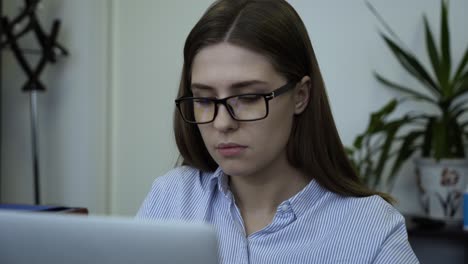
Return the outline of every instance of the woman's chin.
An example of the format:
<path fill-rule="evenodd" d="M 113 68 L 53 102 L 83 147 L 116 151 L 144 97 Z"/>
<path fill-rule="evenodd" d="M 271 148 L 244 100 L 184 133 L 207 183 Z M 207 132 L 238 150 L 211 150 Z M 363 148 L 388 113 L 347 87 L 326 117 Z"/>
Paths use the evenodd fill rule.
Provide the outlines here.
<path fill-rule="evenodd" d="M 243 176 L 251 174 L 255 170 L 252 168 L 250 168 L 250 166 L 244 162 L 235 162 L 229 161 L 231 162 L 225 162 L 219 163 L 219 165 L 225 174 L 229 175 L 230 176 Z"/>

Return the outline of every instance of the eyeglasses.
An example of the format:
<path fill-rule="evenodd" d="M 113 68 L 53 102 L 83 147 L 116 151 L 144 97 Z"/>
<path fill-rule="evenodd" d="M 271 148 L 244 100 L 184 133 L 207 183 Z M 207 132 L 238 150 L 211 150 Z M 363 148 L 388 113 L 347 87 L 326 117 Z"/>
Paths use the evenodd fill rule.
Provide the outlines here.
<path fill-rule="evenodd" d="M 231 96 L 221 99 L 206 97 L 182 97 L 175 100 L 176 105 L 184 121 L 195 124 L 206 124 L 214 121 L 218 112 L 218 105 L 220 104 L 224 105 L 233 119 L 239 121 L 254 121 L 263 119 L 267 117 L 269 112 L 269 101 L 280 95 L 292 90 L 295 86 L 296 82 L 288 82 L 288 83 L 275 90 L 270 93 L 250 93 Z"/>

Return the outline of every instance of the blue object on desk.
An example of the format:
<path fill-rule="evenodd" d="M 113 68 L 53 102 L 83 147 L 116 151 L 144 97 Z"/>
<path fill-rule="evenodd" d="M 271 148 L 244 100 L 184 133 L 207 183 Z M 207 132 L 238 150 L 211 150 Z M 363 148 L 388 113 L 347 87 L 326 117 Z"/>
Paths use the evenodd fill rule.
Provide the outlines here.
<path fill-rule="evenodd" d="M 60 211 L 64 209 L 66 208 L 61 206 L 41 205 L 34 205 L 14 204 L 0 204 L 0 210 L 10 210 L 29 211 Z"/>
<path fill-rule="evenodd" d="M 464 194 L 463 216 L 464 216 L 464 230 L 467 230 L 468 232 L 468 186 L 467 189 Z"/>

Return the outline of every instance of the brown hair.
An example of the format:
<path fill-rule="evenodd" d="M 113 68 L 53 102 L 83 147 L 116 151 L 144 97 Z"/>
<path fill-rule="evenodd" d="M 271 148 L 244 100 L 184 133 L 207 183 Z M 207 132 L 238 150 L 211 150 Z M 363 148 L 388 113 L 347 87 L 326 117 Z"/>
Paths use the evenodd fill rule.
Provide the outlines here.
<path fill-rule="evenodd" d="M 388 201 L 393 201 L 388 195 L 372 191 L 360 183 L 358 176 L 348 160 L 336 128 L 329 105 L 324 84 L 310 39 L 303 23 L 296 11 L 284 0 L 222 0 L 214 2 L 194 27 L 187 38 L 184 49 L 184 62 L 178 96 L 186 96 L 191 94 L 191 69 L 194 57 L 204 47 L 222 42 L 226 42 L 244 47 L 260 53 L 267 57 L 278 72 L 282 74 L 290 81 L 299 81 L 304 76 L 311 76 L 311 91 L 309 104 L 303 113 L 295 117 L 293 126 L 287 146 L 287 156 L 291 165 L 309 175 L 313 176 L 320 185 L 331 191 L 341 195 L 362 197 L 378 194 Z M 197 125 L 185 123 L 177 111 L 174 114 L 174 127 L 176 142 L 184 164 L 206 171 L 214 171 L 218 166 L 206 149 Z"/>

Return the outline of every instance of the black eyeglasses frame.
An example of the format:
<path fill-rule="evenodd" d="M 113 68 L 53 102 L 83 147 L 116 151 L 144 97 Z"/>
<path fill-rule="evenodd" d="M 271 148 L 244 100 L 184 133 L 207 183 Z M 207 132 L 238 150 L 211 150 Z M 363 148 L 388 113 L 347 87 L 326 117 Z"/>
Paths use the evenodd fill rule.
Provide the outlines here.
<path fill-rule="evenodd" d="M 212 122 L 216 119 L 218 112 L 218 104 L 224 105 L 230 115 L 232 119 L 242 122 L 247 122 L 256 121 L 264 119 L 268 116 L 269 112 L 269 101 L 295 88 L 296 82 L 289 82 L 284 85 L 280 87 L 269 93 L 254 93 L 240 94 L 234 95 L 220 99 L 216 98 L 208 97 L 190 97 L 184 96 L 179 98 L 174 101 L 180 114 L 184 121 L 188 123 L 195 124 L 207 124 Z M 255 119 L 244 120 L 236 118 L 233 111 L 227 101 L 232 98 L 240 96 L 261 96 L 264 98 L 266 106 L 266 111 L 265 116 Z M 184 101 L 191 101 L 195 99 L 199 99 L 208 100 L 215 104 L 215 111 L 213 117 L 210 121 L 202 122 L 197 122 L 191 121 L 186 119 L 180 105 Z"/>

